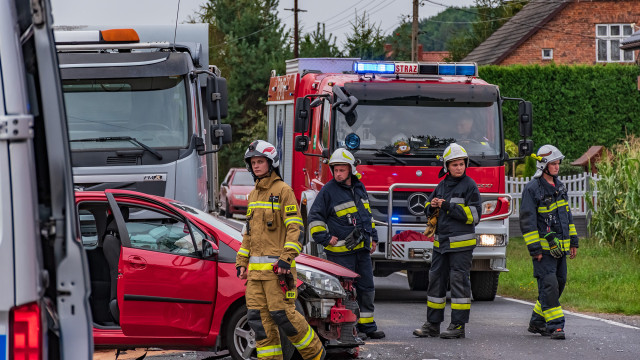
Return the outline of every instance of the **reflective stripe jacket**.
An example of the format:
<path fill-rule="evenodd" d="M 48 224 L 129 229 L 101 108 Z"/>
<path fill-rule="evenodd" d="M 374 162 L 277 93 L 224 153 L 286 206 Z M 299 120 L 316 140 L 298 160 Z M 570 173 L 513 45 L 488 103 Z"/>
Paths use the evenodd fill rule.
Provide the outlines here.
<path fill-rule="evenodd" d="M 561 244 L 563 251 L 568 252 L 571 247 L 578 247 L 578 238 L 569 205 L 566 187 L 556 178 L 554 187 L 541 177 L 532 179 L 523 189 L 519 218 L 521 231 L 531 256 L 537 255 L 541 253 L 549 254 L 549 242 L 543 237 L 550 231 L 554 231 Z"/>
<path fill-rule="evenodd" d="M 371 240 L 377 243 L 378 239 L 377 232 L 373 223 L 367 192 L 361 181 L 352 175 L 352 186 L 341 184 L 332 179 L 324 185 L 318 194 L 310 210 L 308 218 L 308 224 L 312 238 L 317 243 L 325 247 L 325 250 L 334 254 L 348 254 L 365 249 L 369 252 Z M 346 248 L 344 240 L 354 229 L 353 221 L 364 234 L 367 240 L 357 245 L 351 252 Z M 336 236 L 339 240 L 335 246 L 329 245 L 332 236 Z"/>
<path fill-rule="evenodd" d="M 475 226 L 479 222 L 481 214 L 481 206 L 479 190 L 474 180 L 466 175 L 456 178 L 449 174 L 440 182 L 430 196 L 425 206 L 425 213 L 428 217 L 437 209 L 430 206 L 431 200 L 435 197 L 446 200 L 439 214 L 434 242 L 434 250 L 441 253 L 458 251 L 473 250 L 476 245 Z"/>
<path fill-rule="evenodd" d="M 249 280 L 263 280 L 276 279 L 271 265 L 279 259 L 291 264 L 292 270 L 295 266 L 294 258 L 301 252 L 302 248 L 299 239 L 303 225 L 293 190 L 278 176 L 273 171 L 271 176 L 257 180 L 255 187 L 248 196 L 247 222 L 243 236 L 243 242 L 236 258 L 236 267 L 247 267 Z"/>

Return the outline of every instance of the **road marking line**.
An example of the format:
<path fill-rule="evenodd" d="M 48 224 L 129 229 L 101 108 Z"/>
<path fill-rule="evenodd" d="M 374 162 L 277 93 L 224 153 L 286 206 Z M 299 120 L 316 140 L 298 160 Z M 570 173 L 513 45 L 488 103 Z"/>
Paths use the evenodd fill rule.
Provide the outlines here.
<path fill-rule="evenodd" d="M 638 327 L 617 322 L 612 320 L 604 319 L 588 315 L 573 312 L 562 309 L 565 314 L 570 314 L 579 317 L 592 320 L 598 320 L 613 325 L 626 328 L 640 330 L 640 328 Z M 532 306 L 532 307 L 536 305 L 534 303 L 522 300 L 505 297 L 497 295 L 495 297 L 499 297 L 509 301 L 515 302 Z"/>

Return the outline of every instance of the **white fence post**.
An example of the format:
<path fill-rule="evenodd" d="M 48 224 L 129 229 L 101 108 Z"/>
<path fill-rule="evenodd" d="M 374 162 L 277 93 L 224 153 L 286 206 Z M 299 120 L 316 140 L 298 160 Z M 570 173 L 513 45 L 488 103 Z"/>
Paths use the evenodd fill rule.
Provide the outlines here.
<path fill-rule="evenodd" d="M 585 194 L 590 190 L 587 184 L 590 178 L 594 180 L 593 197 L 594 205 L 597 209 L 597 181 L 601 178 L 596 174 L 592 175 L 585 172 L 579 175 L 563 176 L 559 178 L 567 187 L 568 201 L 573 215 L 583 216 L 587 214 L 587 205 L 585 199 Z M 519 218 L 519 209 L 522 196 L 522 191 L 531 178 L 511 177 L 505 176 L 506 192 L 512 196 L 514 204 L 514 211 L 511 217 Z"/>

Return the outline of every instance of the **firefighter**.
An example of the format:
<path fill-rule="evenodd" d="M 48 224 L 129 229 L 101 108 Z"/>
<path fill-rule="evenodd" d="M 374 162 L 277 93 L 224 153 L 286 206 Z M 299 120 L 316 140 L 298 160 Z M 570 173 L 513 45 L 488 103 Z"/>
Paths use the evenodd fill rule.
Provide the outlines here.
<path fill-rule="evenodd" d="M 333 178 L 322 187 L 311 208 L 308 218 L 310 232 L 314 241 L 324 247 L 327 259 L 350 269 L 360 275 L 356 283 L 357 299 L 360 311 L 357 328 L 361 338 L 381 339 L 385 337 L 385 332 L 378 330 L 374 317 L 374 301 L 375 291 L 371 258 L 370 254 L 375 250 L 378 239 L 377 232 L 373 223 L 367 192 L 364 186 L 357 176 L 355 157 L 348 151 L 340 147 L 330 157 L 329 164 Z"/>
<path fill-rule="evenodd" d="M 544 145 L 537 151 L 537 169 L 532 180 L 523 189 L 520 213 L 520 227 L 526 244 L 532 259 L 534 276 L 538 284 L 538 298 L 533 310 L 528 329 L 529 332 L 549 336 L 553 339 L 565 339 L 564 326 L 565 321 L 562 308 L 559 301 L 567 279 L 567 271 L 566 254 L 572 259 L 577 256 L 578 238 L 568 202 L 567 188 L 558 178 L 559 167 L 564 155 L 553 145 Z"/>
<path fill-rule="evenodd" d="M 243 230 L 243 242 L 236 259 L 237 276 L 241 279 L 248 279 L 246 293 L 247 317 L 249 325 L 254 332 L 257 344 L 257 357 L 261 359 L 283 359 L 278 327 L 283 331 L 304 359 L 324 359 L 325 351 L 318 336 L 300 313 L 295 310 L 295 301 L 297 294 L 295 286 L 287 291 L 280 286 L 276 272 L 280 275 L 291 275 L 296 280 L 295 259 L 302 249 L 299 238 L 303 224 L 293 191 L 282 179 L 279 173 L 279 157 L 274 146 L 267 142 L 258 140 L 251 143 L 245 153 L 244 158 L 248 169 L 254 177 L 255 185 L 248 198 L 247 222 Z"/>
<path fill-rule="evenodd" d="M 434 239 L 432 263 L 430 267 L 427 308 L 427 321 L 418 329 L 412 333 L 418 337 L 465 338 L 465 324 L 469 322 L 471 299 L 470 274 L 473 250 L 476 245 L 475 227 L 480 219 L 481 211 L 479 190 L 474 180 L 465 174 L 469 158 L 464 147 L 452 142 L 444 151 L 444 166 L 438 177 L 446 176 L 431 194 L 425 206 L 425 213 L 428 217 L 437 212 L 437 223 Z M 444 319 L 447 285 L 450 281 L 451 292 L 451 322 L 446 331 L 440 333 L 440 324 Z"/>

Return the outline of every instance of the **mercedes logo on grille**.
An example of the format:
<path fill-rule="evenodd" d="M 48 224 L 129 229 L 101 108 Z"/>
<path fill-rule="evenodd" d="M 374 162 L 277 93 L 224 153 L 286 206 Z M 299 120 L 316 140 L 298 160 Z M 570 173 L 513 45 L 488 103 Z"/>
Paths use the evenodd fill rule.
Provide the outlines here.
<path fill-rule="evenodd" d="M 416 216 L 420 216 L 424 215 L 424 211 L 425 205 L 429 197 L 424 193 L 420 192 L 416 192 L 411 195 L 408 199 L 408 209 L 410 213 Z"/>

